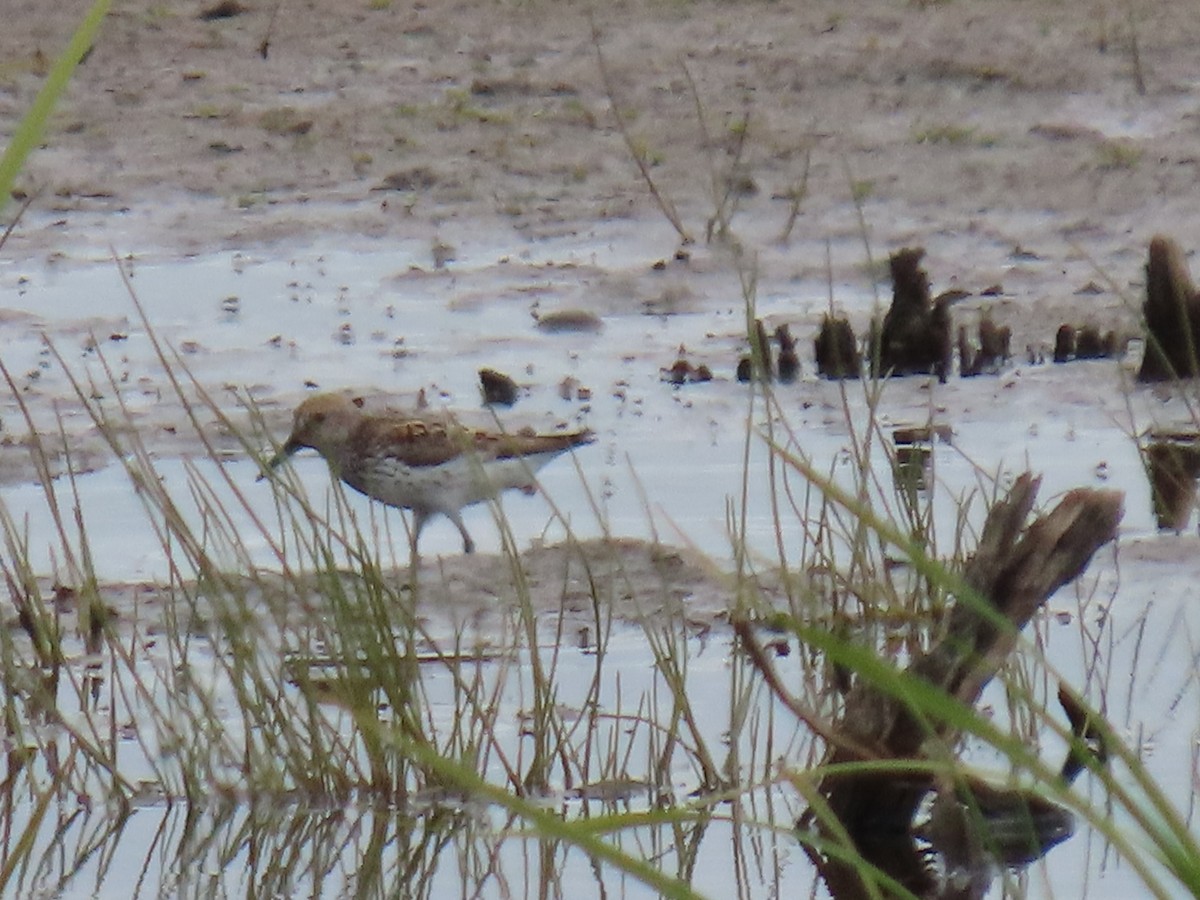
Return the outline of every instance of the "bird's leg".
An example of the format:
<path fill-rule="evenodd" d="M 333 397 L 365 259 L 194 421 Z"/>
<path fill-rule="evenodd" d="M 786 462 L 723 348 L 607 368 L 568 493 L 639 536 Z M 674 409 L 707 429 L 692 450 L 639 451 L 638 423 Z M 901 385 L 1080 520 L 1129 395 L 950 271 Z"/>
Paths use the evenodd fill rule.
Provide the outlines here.
<path fill-rule="evenodd" d="M 428 512 L 422 509 L 414 508 L 411 535 L 411 544 L 410 548 L 412 557 L 415 562 L 418 556 L 418 546 L 420 534 L 428 520 L 429 516 Z"/>
<path fill-rule="evenodd" d="M 463 545 L 464 553 L 469 554 L 473 553 L 475 548 L 474 543 L 467 530 L 461 516 L 461 511 L 457 510 L 445 513 L 448 517 L 458 529 L 463 538 Z"/>

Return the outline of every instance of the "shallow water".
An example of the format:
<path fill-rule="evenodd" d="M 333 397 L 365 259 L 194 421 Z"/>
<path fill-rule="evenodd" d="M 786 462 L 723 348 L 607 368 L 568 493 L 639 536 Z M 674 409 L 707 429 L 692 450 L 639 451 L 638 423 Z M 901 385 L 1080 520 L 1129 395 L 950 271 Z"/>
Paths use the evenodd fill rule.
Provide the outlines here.
<path fill-rule="evenodd" d="M 510 374 L 528 389 L 513 410 L 495 412 L 507 427 L 583 424 L 598 432 L 599 443 L 577 454 L 582 474 L 615 534 L 649 536 L 653 519 L 660 533 L 718 556 L 729 555 L 724 504 L 741 493 L 745 423 L 766 424 L 761 404 L 752 408 L 748 389 L 731 378 L 746 322 L 738 295 L 716 298 L 728 275 L 702 275 L 689 309 L 673 315 L 645 315 L 638 298 L 613 295 L 632 256 L 623 242 L 600 233 L 586 239 L 535 244 L 529 260 L 511 260 L 494 247 L 460 251 L 446 272 L 417 267 L 425 248 L 403 246 L 374 254 L 328 251 L 280 261 L 230 254 L 173 263 L 130 263 L 131 281 L 155 334 L 224 405 L 235 422 L 248 423 L 233 392 L 254 397 L 267 410 L 294 405 L 310 387 L 390 394 L 409 407 L 423 388 L 430 404 L 488 423 L 491 414 L 480 410 L 477 370 L 485 365 Z M 1125 533 L 1147 534 L 1154 525 L 1132 431 L 1187 416 L 1134 391 L 1132 423 L 1118 367 L 1109 361 L 1055 366 L 1018 364 L 1003 375 L 937 385 L 920 378 L 894 382 L 885 389 L 878 413 L 883 424 L 946 423 L 955 431 L 953 446 L 934 446 L 934 472 L 949 500 L 975 488 L 979 478 L 1032 468 L 1046 478 L 1042 498 L 1076 486 L 1112 484 L 1127 492 Z M 97 355 L 87 348 L 93 336 L 122 385 L 121 398 L 146 433 L 151 450 L 164 428 L 182 431 L 181 441 L 162 451 L 164 478 L 182 487 L 183 471 L 170 458 L 194 456 L 196 447 L 155 355 L 155 349 L 113 264 L 99 263 L 33 273 L 3 271 L 0 286 L 17 290 L 11 310 L 30 316 L 3 324 L 5 365 L 26 391 L 35 420 L 52 449 L 58 409 L 69 435 L 89 433 L 91 423 L 73 403 L 65 375 L 44 350 L 44 333 L 80 380 L 97 379 L 110 412 L 115 409 Z M 850 445 L 844 408 L 861 431 L 869 415 L 862 387 L 815 381 L 809 369 L 801 383 L 775 388 L 800 450 L 823 468 Z M 802 351 L 808 349 L 820 312 L 821 286 L 800 283 L 781 296 L 759 298 L 760 316 L 794 322 Z M 600 531 L 568 462 L 544 470 L 543 484 L 583 537 Z M 534 327 L 533 308 L 592 308 L 604 316 L 603 334 L 545 334 Z M 123 477 L 112 467 L 85 473 L 77 482 L 87 508 L 107 508 L 125 492 Z M 713 383 L 672 388 L 660 379 L 683 345 L 694 364 L 708 363 L 718 378 Z M 514 497 L 505 510 L 522 535 L 539 534 L 549 518 L 545 505 Z M 755 446 L 750 477 L 753 532 L 771 537 L 775 524 L 758 502 L 766 454 Z M 255 504 L 268 492 L 239 448 L 231 448 L 227 467 Z M 107 578 L 148 577 L 162 572 L 133 566 L 119 554 L 97 554 Z M 486 508 L 467 512 L 481 549 L 498 548 Z M 455 551 L 456 532 L 445 522 L 432 525 L 426 537 L 433 553 Z M 838 303 L 859 318 L 871 308 L 872 296 L 860 291 L 838 293 Z M 295 465 L 315 491 L 327 481 L 320 460 L 299 458 Z M 37 505 L 37 491 L 15 486 L 5 498 L 18 514 Z M 592 392 L 588 400 L 561 399 L 559 385 L 569 377 Z M 283 438 L 287 419 L 276 414 L 276 441 Z M 589 290 L 589 279 L 604 283 L 598 301 Z"/>
<path fill-rule="evenodd" d="M 649 897 L 656 892 L 593 864 L 580 850 L 525 839 L 509 829 L 500 811 L 451 803 L 392 810 L 354 803 L 312 808 L 300 798 L 255 804 L 216 805 L 191 821 L 184 804 L 165 806 L 150 794 L 122 821 L 102 805 L 92 808 L 82 797 L 64 796 L 59 808 L 38 828 L 34 866 L 17 877 L 15 896 L 127 897 L 134 872 L 142 894 L 214 896 L 275 884 L 277 891 L 336 897 L 352 889 L 378 864 L 379 891 L 435 897 L 461 889 L 464 878 L 480 896 L 542 896 L 545 891 Z M 1174 613 L 1157 600 L 1131 617 L 1114 604 L 1106 631 L 1095 623 L 1107 599 L 1103 588 L 1082 610 L 1061 597 L 1056 609 L 1082 617 L 1104 648 L 1097 659 L 1083 643 L 1077 622 L 1049 617 L 1038 627 L 1046 654 L 1062 672 L 1077 672 L 1086 658 L 1105 689 L 1110 717 L 1142 751 L 1149 772 L 1165 783 L 1192 768 L 1195 727 L 1195 617 Z M 734 808 L 724 803 L 714 809 L 715 820 L 683 828 L 647 827 L 622 831 L 618 845 L 652 859 L 668 873 L 689 872 L 704 896 L 767 896 L 807 891 L 813 877 L 801 850 L 786 834 L 772 835 L 761 823 L 791 823 L 803 808 L 793 790 L 784 785 L 742 797 L 739 827 L 726 820 Z M 593 736 L 598 746 L 615 748 L 634 779 L 644 768 L 648 731 L 619 716 L 665 720 L 665 692 L 650 663 L 642 630 L 625 625 L 612 635 L 599 708 L 614 717 Z M 1141 892 L 1133 872 L 1107 858 L 1103 841 L 1085 828 L 1027 873 L 1031 896 L 1121 897 Z M 731 695 L 728 635 L 686 640 L 689 694 L 710 699 L 700 723 L 704 740 L 721 749 Z M 804 760 L 809 738 L 758 689 L 751 709 L 756 739 L 743 734 L 741 766 L 769 771 L 763 728 L 773 732 L 772 758 Z M 547 664 L 553 654 L 559 705 L 570 707 L 582 704 L 596 664 L 591 651 L 565 646 L 541 651 Z M 527 663 L 518 658 L 481 663 L 485 681 L 502 677 L 501 710 L 528 710 Z M 423 679 L 434 727 L 448 727 L 457 698 L 448 677 L 435 668 Z M 522 757 L 521 718 L 502 712 L 495 733 L 515 761 Z M 640 808 L 645 795 L 636 789 L 607 802 L 587 801 L 593 813 Z M 543 803 L 579 815 L 583 804 L 559 783 Z M 682 799 L 696 786 L 696 772 L 685 764 L 674 770 L 672 787 Z M 138 748 L 125 738 L 124 769 L 127 775 L 152 774 L 137 763 Z M 984 770 L 1004 770 L 992 754 L 967 750 L 966 761 Z M 774 662 L 787 683 L 798 677 L 797 653 Z M 994 686 L 983 703 L 1003 720 L 1004 692 Z M 28 820 L 29 808 L 18 801 L 11 822 L 17 835 Z M 1061 751 L 1053 739 L 1044 741 L 1043 756 L 1055 760 Z M 501 781 L 504 773 L 493 765 L 488 776 Z M 430 833 L 439 840 L 432 846 L 419 844 Z M 1134 578 L 1141 570 L 1125 561 Z M 1080 790 L 1093 794 L 1084 777 Z"/>
<path fill-rule="evenodd" d="M 613 229 L 534 244 L 515 258 L 487 242 L 460 241 L 446 271 L 431 269 L 427 245 L 401 244 L 373 254 L 313 248 L 287 258 L 225 254 L 177 262 L 126 262 L 152 330 L 239 422 L 249 422 L 237 397 L 254 396 L 280 440 L 307 383 L 397 395 L 410 404 L 422 388 L 431 405 L 489 420 L 478 408 L 477 368 L 505 370 L 529 388 L 513 410 L 496 413 L 508 427 L 578 424 L 596 430 L 599 441 L 542 471 L 543 497 L 504 497 L 504 515 L 519 547 L 565 536 L 560 510 L 575 536 L 655 537 L 726 562 L 734 555 L 728 526 L 746 488 L 746 542 L 763 562 L 798 554 L 804 527 L 794 512 L 771 510 L 770 455 L 758 439 L 745 451 L 746 422 L 765 432 L 765 408 L 731 377 L 746 326 L 742 302 L 730 270 L 698 254 L 686 279 L 669 264 L 659 287 L 644 289 L 647 265 L 626 230 Z M 1043 474 L 1042 504 L 1074 486 L 1111 487 L 1127 495 L 1119 549 L 1101 551 L 1081 583 L 1059 592 L 1038 624 L 1037 644 L 1063 678 L 1104 708 L 1143 754 L 1150 773 L 1186 801 L 1196 763 L 1197 708 L 1196 534 L 1158 534 L 1133 432 L 1187 420 L 1181 401 L 1129 385 L 1127 371 L 1114 361 L 1032 366 L 1019 361 L 1000 375 L 937 385 L 915 377 L 886 385 L 877 414 L 885 426 L 936 421 L 953 427 L 953 442 L 932 445 L 933 504 L 940 544 L 949 551 L 960 499 L 993 491 L 1026 467 Z M 42 272 L 0 268 L 0 288 L 12 299 L 1 332 L 4 358 L 49 446 L 58 446 L 56 408 L 70 445 L 93 450 L 89 470 L 54 482 L 62 508 L 80 507 L 95 570 L 103 582 L 126 583 L 166 578 L 172 563 L 121 466 L 112 463 L 41 340 L 46 334 L 77 378 L 96 377 L 110 411 L 113 397 L 88 338 L 94 335 L 150 448 L 158 477 L 196 529 L 204 522 L 190 491 L 196 482 L 211 485 L 255 564 L 278 567 L 276 495 L 236 446 L 219 465 L 195 449 L 146 331 L 112 262 L 64 264 Z M 151 801 L 75 869 L 60 859 L 21 877 L 22 894 L 128 897 L 122 873 L 136 867 L 149 893 L 179 877 L 182 893 L 236 892 L 262 876 L 242 829 L 251 812 L 241 807 L 213 834 L 235 850 L 202 852 L 201 865 L 180 876 L 172 859 L 187 838 L 177 811 Z M 800 383 L 775 388 L 798 449 L 841 483 L 849 483 L 849 447 L 870 416 L 861 385 L 817 382 L 807 349 L 825 301 L 825 286 L 803 281 L 760 288 L 758 315 L 793 322 L 807 370 Z M 710 896 L 796 894 L 809 890 L 813 872 L 794 841 L 717 822 L 705 832 L 693 882 Z M 484 846 L 496 841 L 502 879 L 484 880 L 481 896 L 538 896 L 548 883 L 576 892 L 650 896 L 652 892 L 619 875 L 596 877 L 587 856 L 484 830 Z M 334 896 L 353 884 L 364 836 L 397 824 L 376 810 L 288 811 L 256 833 L 269 844 L 286 828 L 311 829 L 313 846 L 338 845 L 326 872 L 300 875 L 285 890 Z M 1117 897 L 1139 892 L 1133 872 L 1109 862 L 1100 839 L 1085 829 L 1028 873 L 1030 895 Z M 630 709 L 662 690 L 643 631 L 622 625 L 613 634 L 601 707 Z M 27 530 L 30 561 L 39 575 L 69 577 L 42 489 L 28 477 L 9 477 L 1 495 L 11 518 Z M 730 637 L 719 628 L 709 639 L 687 638 L 689 693 L 722 698 L 702 725 L 705 740 L 720 747 L 729 717 Z M 97 809 L 66 822 L 76 809 L 66 799 L 36 840 L 53 861 L 59 825 L 66 844 L 85 843 L 105 818 Z M 556 659 L 560 703 L 580 703 L 595 663 L 588 651 L 565 647 Z M 773 730 L 774 759 L 798 761 L 805 746 L 792 719 L 759 693 L 754 709 Z M 547 334 L 535 328 L 534 311 L 591 308 L 605 320 L 600 334 Z M 718 375 L 713 383 L 674 388 L 660 380 L 681 345 Z M 502 693 L 501 743 L 520 755 L 519 713 L 529 702 L 518 677 Z M 755 795 L 759 817 L 786 826 L 803 806 L 786 785 Z M 324 508 L 330 480 L 322 460 L 311 454 L 295 458 L 294 471 L 318 509 Z M 479 505 L 465 519 L 483 555 L 502 547 L 492 509 Z M 438 520 L 422 536 L 425 557 L 457 556 L 460 539 L 451 524 Z M 464 878 L 449 857 L 434 864 L 429 897 L 461 888 Z M 450 719 L 456 700 L 436 673 L 427 678 L 432 717 Z M 838 290 L 837 302 L 853 316 L 865 317 L 874 294 L 863 285 Z M 645 754 L 644 737 L 614 728 L 599 740 L 629 743 L 634 760 Z M 151 774 L 131 740 L 121 754 L 133 779 Z M 590 399 L 561 399 L 557 386 L 568 376 L 592 390 Z M 477 865 L 481 850 L 459 832 L 449 845 Z M 361 522 L 382 513 L 362 497 L 347 498 Z M 1002 689 L 994 685 L 984 699 L 999 718 L 1007 708 Z M 681 797 L 695 788 L 695 773 L 683 767 L 674 786 Z M 387 839 L 377 849 L 385 871 L 400 865 Z M 6 406 L 5 433 L 22 431 L 11 399 Z M 635 833 L 651 857 L 663 832 Z M 886 486 L 893 475 L 877 448 L 875 472 Z M 150 673 L 165 660 L 149 651 L 141 663 Z M 788 482 L 803 509 L 802 480 L 793 473 Z M 984 752 L 967 753 L 973 763 L 1001 765 Z M 1044 735 L 1046 758 L 1061 752 L 1054 738 Z M 395 513 L 387 514 L 391 535 L 404 535 Z M 199 638 L 197 666 L 214 650 Z M 16 833 L 31 812 L 17 804 Z M 798 679 L 795 651 L 783 671 Z"/>

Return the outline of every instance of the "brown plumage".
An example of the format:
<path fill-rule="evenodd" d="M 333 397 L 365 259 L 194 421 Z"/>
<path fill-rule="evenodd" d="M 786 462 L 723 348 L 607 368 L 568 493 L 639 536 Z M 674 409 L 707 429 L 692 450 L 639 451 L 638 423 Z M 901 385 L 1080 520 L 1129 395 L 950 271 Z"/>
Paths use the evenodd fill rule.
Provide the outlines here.
<path fill-rule="evenodd" d="M 368 413 L 347 396 L 329 393 L 311 396 L 297 408 L 291 434 L 267 466 L 272 469 L 300 448 L 316 449 L 328 463 L 332 472 L 350 487 L 380 502 L 413 511 L 413 549 L 428 518 L 437 513 L 445 515 L 455 524 L 463 538 L 464 552 L 471 553 L 475 546 L 461 518 L 461 508 L 492 498 L 508 488 L 535 489 L 534 473 L 558 455 L 595 439 L 589 430 L 555 434 L 501 433 L 467 428 L 448 418 Z"/>

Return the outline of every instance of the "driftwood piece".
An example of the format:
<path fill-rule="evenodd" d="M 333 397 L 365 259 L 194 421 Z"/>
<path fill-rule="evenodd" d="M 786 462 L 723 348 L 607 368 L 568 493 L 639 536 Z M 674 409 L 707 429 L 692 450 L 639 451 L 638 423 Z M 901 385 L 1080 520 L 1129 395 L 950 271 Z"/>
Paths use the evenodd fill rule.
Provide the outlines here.
<path fill-rule="evenodd" d="M 892 255 L 889 262 L 893 286 L 893 301 L 879 328 L 872 328 L 872 365 L 874 374 L 934 374 L 945 383 L 951 367 L 953 343 L 949 305 L 962 296 L 959 292 L 950 292 L 933 301 L 928 276 L 920 264 L 925 252 L 923 248 L 904 248 Z"/>
<path fill-rule="evenodd" d="M 1122 494 L 1081 488 L 1067 494 L 1052 511 L 1025 527 L 1041 480 L 1027 473 L 1018 478 L 1008 496 L 989 512 L 976 551 L 963 572 L 963 580 L 979 597 L 957 599 L 948 616 L 944 637 L 911 664 L 908 672 L 942 688 L 964 704 L 971 705 L 1014 647 L 1018 633 L 1048 597 L 1082 572 L 1097 549 L 1113 539 L 1122 514 Z M 881 758 L 913 758 L 929 735 L 928 724 L 917 720 L 900 700 L 869 685 L 857 685 L 848 698 L 842 727 L 857 744 L 876 747 Z M 980 609 L 980 601 L 988 604 L 989 610 Z"/>
<path fill-rule="evenodd" d="M 1138 381 L 1147 382 L 1194 377 L 1200 373 L 1197 351 L 1200 346 L 1200 300 L 1197 296 L 1182 249 L 1170 238 L 1158 234 L 1151 240 L 1146 271 L 1146 299 L 1143 307 L 1147 334 L 1145 351 L 1138 377 Z"/>

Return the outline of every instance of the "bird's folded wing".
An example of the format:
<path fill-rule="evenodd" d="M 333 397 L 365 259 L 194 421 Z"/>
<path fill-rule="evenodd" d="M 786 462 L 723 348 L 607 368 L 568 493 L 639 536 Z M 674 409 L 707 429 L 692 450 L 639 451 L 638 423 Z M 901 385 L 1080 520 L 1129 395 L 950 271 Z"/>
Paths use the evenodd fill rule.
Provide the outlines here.
<path fill-rule="evenodd" d="M 410 467 L 426 467 L 444 464 L 460 456 L 471 447 L 471 433 L 464 429 L 437 422 L 413 419 L 409 420 L 365 420 L 354 436 L 355 453 L 390 458 Z"/>

